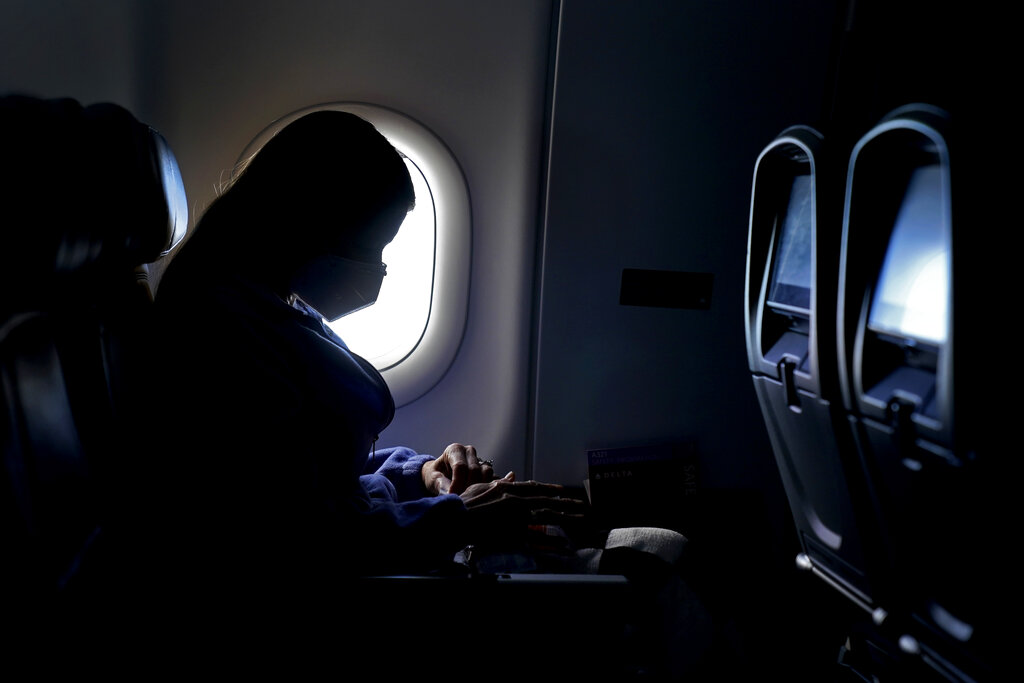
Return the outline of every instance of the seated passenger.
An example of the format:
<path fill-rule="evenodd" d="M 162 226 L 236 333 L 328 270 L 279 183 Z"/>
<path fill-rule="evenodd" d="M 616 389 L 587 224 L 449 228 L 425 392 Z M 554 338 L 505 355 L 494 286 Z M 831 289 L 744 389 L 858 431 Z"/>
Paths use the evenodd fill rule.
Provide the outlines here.
<path fill-rule="evenodd" d="M 161 389 L 171 401 L 162 412 L 173 417 L 170 427 L 161 428 L 165 456 L 153 476 L 151 505 L 160 511 L 172 554 L 183 559 L 177 570 L 214 590 L 219 582 L 241 588 L 248 576 L 261 587 L 310 588 L 335 582 L 342 573 L 436 571 L 474 539 L 525 531 L 531 509 L 582 504 L 577 500 L 555 500 L 565 494 L 560 486 L 516 481 L 512 472 L 499 479 L 472 446 L 453 443 L 438 458 L 402 448 L 376 448 L 377 438 L 394 417 L 395 407 L 382 375 L 323 324 L 374 301 L 385 273 L 381 251 L 394 237 L 415 200 L 411 181 L 401 156 L 371 124 L 350 113 L 323 111 L 303 116 L 280 131 L 258 152 L 210 207 L 159 283 L 156 305 L 166 349 L 161 368 Z M 555 517 L 570 520 L 578 509 L 564 509 Z"/>

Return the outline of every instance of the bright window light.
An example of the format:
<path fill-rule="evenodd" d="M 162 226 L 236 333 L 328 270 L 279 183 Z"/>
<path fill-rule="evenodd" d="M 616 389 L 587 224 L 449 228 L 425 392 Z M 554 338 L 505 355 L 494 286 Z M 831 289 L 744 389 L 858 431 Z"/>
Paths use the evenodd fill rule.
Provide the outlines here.
<path fill-rule="evenodd" d="M 435 211 L 430 191 L 422 173 L 413 161 L 407 158 L 406 163 L 413 181 L 416 205 L 403 222 L 395 238 L 382 252 L 387 271 L 376 303 L 328 324 L 344 340 L 351 350 L 382 369 L 395 365 L 413 350 L 421 338 L 429 319 L 434 260 L 435 234 Z"/>

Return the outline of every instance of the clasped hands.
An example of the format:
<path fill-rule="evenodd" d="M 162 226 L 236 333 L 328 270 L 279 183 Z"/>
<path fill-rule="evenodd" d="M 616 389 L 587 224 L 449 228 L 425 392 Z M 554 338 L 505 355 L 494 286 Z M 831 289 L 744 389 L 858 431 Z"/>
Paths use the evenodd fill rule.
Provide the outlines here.
<path fill-rule="evenodd" d="M 473 446 L 454 443 L 449 445 L 439 457 L 424 464 L 421 472 L 424 484 L 430 495 L 458 494 L 477 522 L 487 526 L 504 526 L 526 524 L 548 524 L 570 527 L 582 523 L 587 503 L 561 485 L 532 481 L 516 481 L 514 471 L 495 479 L 492 462 L 479 458 Z"/>

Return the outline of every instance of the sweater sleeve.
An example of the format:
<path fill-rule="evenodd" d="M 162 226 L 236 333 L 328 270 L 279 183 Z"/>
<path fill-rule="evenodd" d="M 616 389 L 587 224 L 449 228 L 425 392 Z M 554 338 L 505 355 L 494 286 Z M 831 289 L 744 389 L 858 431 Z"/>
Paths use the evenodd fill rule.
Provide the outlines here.
<path fill-rule="evenodd" d="M 421 470 L 424 463 L 434 459 L 431 455 L 419 454 L 407 447 L 393 447 L 377 450 L 370 455 L 360 478 L 364 487 L 372 497 L 385 497 L 395 502 L 404 502 L 417 500 L 429 496 L 422 481 Z"/>
<path fill-rule="evenodd" d="M 363 559 L 381 564 L 386 571 L 393 567 L 407 567 L 418 561 L 431 565 L 451 559 L 452 555 L 468 542 L 466 508 L 460 497 L 454 494 L 429 495 L 423 485 L 420 472 L 424 462 L 433 459 L 428 455 L 418 454 L 408 448 L 377 449 L 369 458 L 359 480 L 362 498 L 360 530 L 366 535 L 364 548 L 372 550 L 374 557 Z"/>
<path fill-rule="evenodd" d="M 424 463 L 433 459 L 432 455 L 420 454 L 407 447 L 393 447 L 374 451 L 369 457 L 360 478 L 361 487 L 367 498 L 368 508 L 365 513 L 376 520 L 388 520 L 388 525 L 411 531 L 417 529 L 430 535 L 444 535 L 441 530 L 450 526 L 453 533 L 461 524 L 466 510 L 460 497 L 454 494 L 432 495 L 428 494 L 422 482 L 421 470 Z"/>

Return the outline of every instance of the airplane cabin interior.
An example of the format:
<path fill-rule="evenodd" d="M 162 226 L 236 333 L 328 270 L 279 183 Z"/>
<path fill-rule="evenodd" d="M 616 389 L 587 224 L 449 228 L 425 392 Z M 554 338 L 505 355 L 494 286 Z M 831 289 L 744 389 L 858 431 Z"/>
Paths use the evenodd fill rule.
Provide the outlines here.
<path fill-rule="evenodd" d="M 377 1 L 0 0 L 0 227 L 0 319 L 2 587 L 6 672 L 13 681 L 52 671 L 190 672 L 200 661 L 213 673 L 448 678 L 454 675 L 668 681 L 981 682 L 1013 679 L 1012 519 L 1004 489 L 1010 482 L 1012 372 L 996 364 L 1012 358 L 1011 173 L 1006 172 L 1006 18 L 994 10 L 903 0 L 637 0 L 387 0 Z M 143 519 L 123 524 L 145 500 L 154 446 L 192 418 L 187 399 L 167 401 L 153 318 L 162 276 L 236 173 L 289 121 L 324 108 L 366 117 L 402 154 L 416 188 L 416 210 L 398 231 L 378 301 L 331 328 L 379 371 L 394 397 L 395 418 L 373 444 L 439 455 L 449 442 L 472 444 L 499 476 L 558 484 L 586 503 L 590 545 L 550 524 L 541 552 L 518 554 L 466 547 L 445 572 L 345 576 L 323 601 L 270 619 L 257 592 L 244 612 L 222 621 L 200 609 L 183 621 L 165 622 L 169 579 L 161 573 Z M 186 459 L 216 458 L 198 443 Z M 131 585 L 129 606 L 107 603 Z"/>

